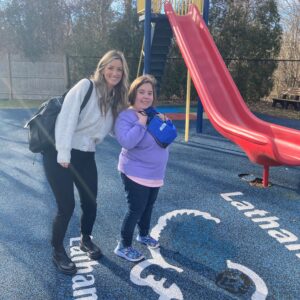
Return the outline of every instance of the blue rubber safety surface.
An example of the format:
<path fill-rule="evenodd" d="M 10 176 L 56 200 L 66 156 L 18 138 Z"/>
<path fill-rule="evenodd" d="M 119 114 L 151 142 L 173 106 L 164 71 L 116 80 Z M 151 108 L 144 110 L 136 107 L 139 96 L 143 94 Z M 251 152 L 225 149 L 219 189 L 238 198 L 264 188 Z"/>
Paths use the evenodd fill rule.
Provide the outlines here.
<path fill-rule="evenodd" d="M 105 256 L 97 262 L 88 260 L 85 254 L 79 251 L 78 244 L 80 217 L 80 205 L 77 194 L 76 209 L 70 223 L 65 242 L 66 249 L 78 266 L 79 272 L 72 277 L 58 273 L 51 260 L 51 248 L 49 244 L 52 220 L 56 210 L 55 202 L 45 178 L 39 154 L 35 155 L 29 152 L 27 145 L 27 131 L 22 127 L 33 111 L 12 109 L 0 110 L 0 157 L 1 161 L 0 178 L 1 185 L 0 194 L 0 300 L 105 299 L 295 299 L 299 299 L 300 257 L 300 168 L 283 166 L 270 169 L 271 188 L 255 187 L 240 178 L 238 174 L 247 174 L 262 178 L 262 167 L 251 163 L 241 149 L 217 133 L 211 126 L 208 120 L 204 120 L 203 134 L 195 134 L 195 123 L 191 122 L 189 143 L 184 142 L 184 121 L 175 122 L 180 134 L 170 149 L 170 157 L 165 180 L 165 186 L 161 188 L 153 213 L 151 234 L 158 238 L 161 246 L 159 250 L 151 251 L 134 241 L 133 245 L 145 254 L 146 260 L 141 263 L 132 263 L 118 257 L 113 252 L 118 240 L 122 219 L 126 210 L 126 204 L 122 185 L 117 169 L 117 161 L 120 148 L 113 137 L 109 137 L 97 148 L 96 157 L 99 174 L 98 212 L 93 234 L 94 241 L 100 246 Z M 259 115 L 263 119 L 300 130 L 300 122 Z M 227 272 L 235 273 L 230 277 Z"/>

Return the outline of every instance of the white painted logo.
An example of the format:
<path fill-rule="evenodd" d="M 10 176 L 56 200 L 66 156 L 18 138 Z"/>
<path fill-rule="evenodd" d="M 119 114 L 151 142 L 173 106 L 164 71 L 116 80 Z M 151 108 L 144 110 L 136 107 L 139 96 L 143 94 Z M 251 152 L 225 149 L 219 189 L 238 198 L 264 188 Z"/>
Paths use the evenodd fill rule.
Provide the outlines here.
<path fill-rule="evenodd" d="M 149 275 L 145 278 L 142 278 L 141 275 L 142 271 L 151 265 L 157 265 L 165 269 L 169 268 L 174 270 L 178 272 L 183 272 L 183 270 L 166 262 L 162 256 L 159 248 L 153 249 L 148 248 L 152 255 L 152 259 L 145 260 L 139 263 L 133 267 L 130 274 L 130 278 L 132 282 L 138 285 L 151 287 L 155 293 L 159 294 L 159 300 L 168 300 L 175 299 L 182 300 L 183 296 L 181 291 L 179 287 L 174 283 L 169 287 L 165 289 L 164 284 L 167 278 L 162 278 L 156 281 L 153 275 Z M 170 212 L 159 218 L 157 225 L 153 228 L 150 235 L 158 241 L 161 233 L 166 226 L 168 220 L 179 215 L 184 215 L 184 214 L 196 216 L 200 216 L 206 219 L 218 223 L 221 221 L 217 218 L 212 217 L 209 213 L 203 212 L 196 210 L 191 210 L 184 209 L 180 210 L 177 210 Z"/>
<path fill-rule="evenodd" d="M 252 280 L 254 284 L 256 289 L 251 298 L 253 300 L 265 300 L 268 294 L 268 290 L 266 285 L 262 278 L 250 269 L 240 264 L 235 263 L 229 260 L 227 260 L 227 264 L 228 268 L 239 270 L 241 272 L 245 274 Z"/>
<path fill-rule="evenodd" d="M 251 219 L 251 221 L 258 224 L 260 228 L 266 230 L 267 234 L 276 240 L 281 244 L 283 244 L 290 251 L 300 251 L 300 243 L 292 243 L 298 241 L 298 237 L 291 232 L 285 229 L 280 228 L 281 226 L 279 223 L 279 218 L 275 216 L 270 215 L 268 211 L 256 209 L 250 202 L 246 201 L 236 201 L 232 199 L 232 197 L 241 196 L 244 194 L 240 192 L 233 192 L 231 193 L 227 193 L 221 194 L 221 197 L 228 202 L 234 207 L 236 207 L 239 211 L 243 212 L 246 217 Z M 294 254 L 300 259 L 300 252 Z"/>
<path fill-rule="evenodd" d="M 174 283 L 167 288 L 163 286 L 167 279 L 162 277 L 160 280 L 155 280 L 154 275 L 149 275 L 145 278 L 141 277 L 141 272 L 151 265 L 157 265 L 165 269 L 172 269 L 180 273 L 184 271 L 182 269 L 168 263 L 165 260 L 162 256 L 159 248 L 155 249 L 148 248 L 152 256 L 152 259 L 148 259 L 137 264 L 133 267 L 130 274 L 130 278 L 132 282 L 138 285 L 151 287 L 155 293 L 159 295 L 159 300 L 169 300 L 173 299 L 180 300 L 184 300 L 183 295 L 179 287 Z M 185 214 L 195 216 L 195 217 L 200 216 L 207 220 L 217 222 L 215 223 L 220 223 L 220 219 L 212 216 L 208 213 L 197 210 L 182 209 L 170 212 L 159 218 L 158 222 L 151 232 L 151 236 L 157 240 L 159 240 L 160 236 L 168 221 L 175 217 Z M 240 264 L 235 263 L 227 259 L 227 266 L 232 269 L 236 269 L 247 275 L 253 282 L 256 288 L 256 289 L 251 298 L 253 300 L 265 300 L 268 294 L 268 290 L 263 280 L 252 270 Z"/>
<path fill-rule="evenodd" d="M 81 237 L 70 238 L 70 253 L 71 259 L 75 264 L 77 268 L 77 272 L 72 278 L 72 283 L 73 295 L 74 299 L 87 300 L 98 300 L 97 291 L 95 285 L 95 279 L 92 273 L 93 269 L 93 266 L 98 265 L 98 261 L 92 260 L 89 257 L 86 252 L 84 252 L 80 249 L 79 244 Z"/>

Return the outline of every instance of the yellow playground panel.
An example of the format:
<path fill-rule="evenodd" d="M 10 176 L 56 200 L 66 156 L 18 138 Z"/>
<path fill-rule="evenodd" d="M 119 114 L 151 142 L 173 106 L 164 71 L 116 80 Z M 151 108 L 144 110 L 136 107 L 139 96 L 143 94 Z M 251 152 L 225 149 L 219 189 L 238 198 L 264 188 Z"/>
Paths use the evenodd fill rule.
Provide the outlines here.
<path fill-rule="evenodd" d="M 198 8 L 201 13 L 203 12 L 203 0 L 169 0 L 169 1 L 172 5 L 175 12 L 179 15 L 183 15 L 187 13 L 188 12 L 188 8 L 190 4 L 195 4 Z M 163 13 L 163 8 L 165 1 L 152 0 L 151 3 L 152 13 Z M 144 14 L 145 10 L 145 1 L 150 1 L 148 0 L 137 0 L 137 10 L 138 14 Z"/>

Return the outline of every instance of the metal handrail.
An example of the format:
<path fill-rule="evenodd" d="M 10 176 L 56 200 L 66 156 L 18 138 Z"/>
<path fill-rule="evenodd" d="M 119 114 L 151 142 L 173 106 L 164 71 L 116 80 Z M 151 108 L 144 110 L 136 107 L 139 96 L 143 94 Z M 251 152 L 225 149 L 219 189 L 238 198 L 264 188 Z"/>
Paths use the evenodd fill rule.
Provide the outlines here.
<path fill-rule="evenodd" d="M 142 61 L 144 54 L 144 40 L 145 40 L 143 37 L 142 47 L 141 49 L 139 61 L 137 71 L 137 76 L 136 76 L 137 78 L 140 74 Z"/>

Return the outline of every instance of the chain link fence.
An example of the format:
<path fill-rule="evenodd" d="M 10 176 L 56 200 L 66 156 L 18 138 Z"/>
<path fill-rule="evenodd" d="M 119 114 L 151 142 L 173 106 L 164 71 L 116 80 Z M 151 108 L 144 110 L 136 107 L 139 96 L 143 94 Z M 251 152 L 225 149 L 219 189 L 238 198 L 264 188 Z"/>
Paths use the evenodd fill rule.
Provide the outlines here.
<path fill-rule="evenodd" d="M 51 57 L 47 56 L 44 60 L 33 62 L 29 61 L 23 57 L 16 55 L 5 54 L 0 56 L 0 99 L 45 99 L 48 97 L 60 94 L 73 85 L 82 78 L 92 76 L 100 57 L 76 56 L 55 56 Z M 300 60 L 256 60 L 252 59 L 234 60 L 225 60 L 230 70 L 234 64 L 247 65 L 247 68 L 235 69 L 231 70 L 234 79 L 245 99 L 257 101 L 261 98 L 271 98 L 290 88 L 300 88 Z M 169 57 L 166 63 L 164 75 L 160 84 L 160 100 L 170 102 L 181 103 L 185 103 L 187 70 L 182 58 L 174 57 Z M 139 57 L 127 57 L 127 60 L 130 72 L 130 82 L 136 77 Z M 266 85 L 271 83 L 273 80 L 273 87 L 267 94 L 260 97 L 255 95 L 255 99 L 248 99 L 246 91 L 255 91 L 261 94 L 261 89 Z M 270 65 L 277 67 L 272 77 L 263 76 Z M 191 101 L 196 101 L 197 94 L 192 86 L 191 97 Z"/>

